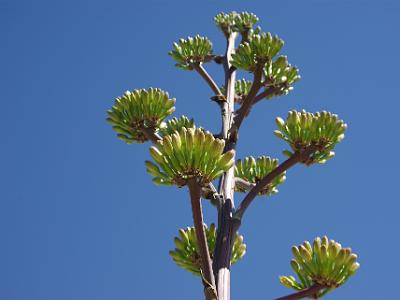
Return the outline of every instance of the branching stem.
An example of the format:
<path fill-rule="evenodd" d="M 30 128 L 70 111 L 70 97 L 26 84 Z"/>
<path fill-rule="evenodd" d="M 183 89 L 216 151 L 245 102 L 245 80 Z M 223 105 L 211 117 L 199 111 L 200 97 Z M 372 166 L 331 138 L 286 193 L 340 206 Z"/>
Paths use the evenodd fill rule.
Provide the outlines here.
<path fill-rule="evenodd" d="M 294 293 L 290 295 L 278 298 L 275 300 L 295 300 L 302 299 L 307 297 L 311 298 L 318 299 L 316 295 L 318 295 L 318 293 L 320 290 L 325 288 L 325 287 L 321 285 L 316 284 L 311 287 L 298 292 Z"/>

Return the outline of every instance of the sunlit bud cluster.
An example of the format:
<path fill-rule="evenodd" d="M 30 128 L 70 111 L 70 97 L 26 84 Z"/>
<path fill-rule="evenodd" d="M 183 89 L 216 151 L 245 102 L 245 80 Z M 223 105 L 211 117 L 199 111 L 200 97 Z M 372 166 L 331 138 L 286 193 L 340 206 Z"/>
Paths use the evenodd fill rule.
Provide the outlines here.
<path fill-rule="evenodd" d="M 121 97 L 116 98 L 114 105 L 108 112 L 108 116 L 107 121 L 113 126 L 113 130 L 117 132 L 119 138 L 128 143 L 144 143 L 147 139 L 142 130 L 145 128 L 153 130 L 156 130 L 157 128 L 163 120 L 175 111 L 175 99 L 170 99 L 168 93 L 159 89 L 153 88 L 148 89 L 142 89 L 131 91 L 133 92 L 128 91 Z"/>
<path fill-rule="evenodd" d="M 201 276 L 201 263 L 199 250 L 199 246 L 197 242 L 196 232 L 194 227 L 187 227 L 189 228 L 179 230 L 179 237 L 175 237 L 174 241 L 176 249 L 169 252 L 170 255 L 176 264 L 182 268 L 198 276 Z M 244 256 L 246 252 L 246 246 L 243 242 L 243 235 L 236 234 L 232 249 L 231 264 L 234 264 Z M 217 234 L 215 225 L 211 224 L 209 228 L 204 224 L 205 231 L 209 250 L 211 258 L 212 260 L 215 247 Z"/>

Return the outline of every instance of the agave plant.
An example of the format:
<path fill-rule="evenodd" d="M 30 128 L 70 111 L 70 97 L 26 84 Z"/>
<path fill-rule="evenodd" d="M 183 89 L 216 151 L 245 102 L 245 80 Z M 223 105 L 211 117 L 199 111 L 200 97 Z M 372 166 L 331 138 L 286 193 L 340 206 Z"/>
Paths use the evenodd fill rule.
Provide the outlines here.
<path fill-rule="evenodd" d="M 294 152 L 300 152 L 312 146 L 316 150 L 309 158 L 302 162 L 308 165 L 315 163 L 324 163 L 329 159 L 333 157 L 335 153 L 332 151 L 337 144 L 343 140 L 345 131 L 347 126 L 342 120 L 338 119 L 338 116 L 329 112 L 324 111 L 315 113 L 311 113 L 304 111 L 299 112 L 294 110 L 288 113 L 288 116 L 286 121 L 279 117 L 275 120 L 279 129 L 274 132 L 276 136 L 288 142 Z M 286 150 L 282 153 L 290 157 L 293 153 L 292 151 Z"/>
<path fill-rule="evenodd" d="M 327 293 L 343 284 L 356 272 L 360 265 L 357 261 L 357 255 L 353 253 L 350 248 L 342 248 L 341 244 L 324 236 L 322 239 L 318 237 L 314 240 L 313 246 L 306 240 L 302 245 L 292 247 L 292 251 L 294 258 L 291 262 L 291 267 L 296 274 L 299 280 L 292 276 L 281 276 L 280 281 L 284 286 L 298 290 L 309 288 L 317 284 L 322 287 L 318 293 L 318 297 L 322 297 Z"/>
<path fill-rule="evenodd" d="M 259 182 L 261 178 L 262 178 L 268 174 L 278 166 L 278 159 L 273 159 L 267 156 L 263 156 L 256 158 L 250 156 L 241 160 L 237 160 L 235 166 L 235 177 L 239 178 L 253 185 Z M 275 177 L 273 181 L 261 190 L 260 195 L 269 195 L 274 194 L 278 192 L 277 186 L 285 181 L 286 177 L 284 172 L 279 175 L 280 176 Z M 249 189 L 239 183 L 236 184 L 236 191 L 241 192 L 245 192 Z"/>
<path fill-rule="evenodd" d="M 114 105 L 111 110 L 108 111 L 108 122 L 113 126 L 112 129 L 118 133 L 118 137 L 127 143 L 142 143 L 148 140 L 144 130 L 149 129 L 152 131 L 158 130 L 157 129 L 163 120 L 175 111 L 175 99 L 170 99 L 168 93 L 156 88 L 150 88 L 148 89 L 140 89 L 132 91 L 133 92 L 128 91 L 121 97 L 116 98 Z"/>
<path fill-rule="evenodd" d="M 174 241 L 176 249 L 170 251 L 169 254 L 177 265 L 199 277 L 201 274 L 201 263 L 198 243 L 194 227 L 188 227 L 185 229 L 179 229 L 179 237 L 175 237 Z M 232 265 L 239 261 L 246 253 L 246 246 L 243 242 L 243 236 L 237 233 L 235 237 L 232 249 L 232 253 L 230 261 Z M 208 246 L 210 250 L 211 258 L 213 260 L 213 253 L 215 248 L 217 233 L 215 224 L 211 224 L 209 228 L 205 223 L 204 226 Z"/>
<path fill-rule="evenodd" d="M 198 64 L 210 61 L 212 58 L 212 43 L 208 38 L 197 35 L 194 37 L 189 37 L 186 39 L 180 39 L 178 43 L 173 43 L 173 50 L 169 52 L 169 55 L 177 62 L 176 65 L 178 67 L 185 70 L 192 70 L 194 64 Z"/>
<path fill-rule="evenodd" d="M 232 65 L 239 69 L 242 69 L 250 72 L 254 72 L 258 66 L 264 67 L 265 64 L 270 61 L 278 54 L 282 47 L 284 43 L 279 37 L 273 36 L 269 33 L 261 33 L 253 35 L 249 41 L 244 43 L 240 44 L 237 50 L 232 56 Z"/>
<path fill-rule="evenodd" d="M 150 148 L 150 154 L 156 163 L 149 161 L 145 161 L 148 173 L 154 176 L 153 181 L 158 184 L 183 186 L 186 185 L 188 180 L 195 177 L 201 186 L 205 186 L 213 180 L 220 176 L 234 164 L 233 155 L 232 151 L 223 153 L 225 144 L 224 140 L 215 138 L 210 132 L 204 132 L 204 130 L 199 128 L 188 128 L 183 127 L 181 130 L 169 135 L 164 136 L 156 145 Z"/>

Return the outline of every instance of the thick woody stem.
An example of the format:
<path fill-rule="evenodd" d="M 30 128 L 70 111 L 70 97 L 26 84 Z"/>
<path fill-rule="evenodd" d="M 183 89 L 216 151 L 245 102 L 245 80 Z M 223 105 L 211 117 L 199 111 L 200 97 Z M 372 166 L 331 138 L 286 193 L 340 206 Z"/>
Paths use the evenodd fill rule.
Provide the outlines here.
<path fill-rule="evenodd" d="M 317 297 L 318 293 L 320 290 L 325 288 L 325 287 L 321 285 L 316 284 L 311 287 L 298 292 L 294 293 L 290 295 L 278 298 L 275 300 L 295 300 L 302 299 L 307 297 L 315 299 L 319 299 Z"/>
<path fill-rule="evenodd" d="M 213 268 L 217 280 L 218 300 L 230 300 L 230 268 L 231 246 L 231 224 L 232 214 L 234 207 L 234 165 L 222 176 L 219 187 L 219 192 L 223 197 L 221 205 L 218 212 L 218 228 L 216 244 L 214 255 Z M 233 122 L 236 72 L 230 63 L 231 57 L 235 48 L 235 43 L 236 33 L 232 33 L 227 38 L 227 43 L 226 52 L 224 58 L 225 81 L 226 91 L 226 101 L 221 103 L 222 123 L 221 137 L 225 140 L 226 144 L 225 151 L 234 150 L 236 146 L 236 136 L 231 131 Z"/>
<path fill-rule="evenodd" d="M 206 299 L 210 299 L 210 297 L 207 293 L 210 289 L 216 291 L 215 284 L 215 280 L 214 275 L 212 269 L 212 264 L 206 237 L 204 226 L 203 216 L 201 202 L 201 188 L 195 178 L 188 180 L 188 186 L 190 194 L 192 210 L 193 218 L 197 241 L 198 241 L 199 247 L 202 270 L 203 282 L 204 287 L 206 295 Z"/>

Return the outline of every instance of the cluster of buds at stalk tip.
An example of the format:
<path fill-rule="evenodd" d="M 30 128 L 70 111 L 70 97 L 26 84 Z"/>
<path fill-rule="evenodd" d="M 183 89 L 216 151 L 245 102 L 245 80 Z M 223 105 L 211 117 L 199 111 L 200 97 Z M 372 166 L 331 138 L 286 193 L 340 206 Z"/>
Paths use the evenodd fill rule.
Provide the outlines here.
<path fill-rule="evenodd" d="M 215 138 L 210 132 L 206 132 L 200 128 L 181 128 L 181 130 L 169 135 L 165 136 L 150 148 L 150 153 L 155 162 L 145 161 L 148 173 L 154 176 L 153 181 L 157 184 L 172 185 L 174 184 L 180 187 L 186 185 L 189 179 L 194 178 L 201 186 L 205 186 L 228 170 L 234 163 L 234 152 L 230 151 L 223 153 L 225 144 L 224 140 Z"/>
<path fill-rule="evenodd" d="M 237 160 L 235 166 L 235 176 L 244 180 L 254 185 L 278 166 L 278 159 L 274 159 L 270 157 L 266 156 L 261 156 L 257 158 L 251 156 L 245 158 L 241 160 Z M 286 178 L 285 173 L 287 172 L 284 172 L 274 178 L 272 182 L 265 187 L 258 195 L 269 195 L 274 194 L 278 192 L 277 186 L 285 181 Z M 235 189 L 239 192 L 245 192 L 248 190 L 243 188 L 238 184 L 236 184 Z"/>
<path fill-rule="evenodd" d="M 179 230 L 179 237 L 175 237 L 174 241 L 176 249 L 168 252 L 176 264 L 180 267 L 198 276 L 201 276 L 201 261 L 195 229 L 194 227 L 187 227 L 189 228 Z M 236 234 L 232 248 L 231 265 L 235 264 L 238 261 L 246 254 L 246 246 L 243 242 L 243 236 Z M 215 225 L 211 224 L 209 228 L 204 223 L 204 227 L 211 258 L 212 260 L 215 247 L 217 234 Z"/>
<path fill-rule="evenodd" d="M 156 131 L 161 122 L 175 111 L 175 99 L 170 99 L 168 93 L 156 88 L 150 88 L 148 89 L 140 89 L 132 91 L 133 92 L 128 91 L 121 97 L 116 98 L 114 105 L 111 110 L 108 111 L 108 116 L 107 121 L 113 126 L 112 129 L 118 133 L 118 137 L 127 143 L 142 143 L 148 140 L 143 132 L 143 129 L 151 129 L 152 131 Z"/>
<path fill-rule="evenodd" d="M 189 118 L 185 116 L 182 116 L 178 118 L 175 117 L 165 122 L 162 122 L 159 127 L 158 132 L 162 137 L 175 133 L 176 131 L 180 131 L 184 127 L 188 129 L 191 128 L 196 128 L 195 124 L 193 119 L 189 119 Z"/>
<path fill-rule="evenodd" d="M 239 32 L 244 35 L 252 29 L 254 25 L 258 22 L 259 18 L 255 14 L 246 12 L 237 13 L 233 12 L 227 13 L 229 14 L 224 13 L 220 13 L 214 17 L 214 21 L 218 28 L 219 28 L 226 34 L 233 32 Z"/>
<path fill-rule="evenodd" d="M 295 67 L 289 64 L 286 56 L 280 56 L 274 61 L 268 61 L 264 69 L 264 79 L 265 77 L 264 86 L 267 88 L 274 88 L 274 92 L 266 98 L 270 99 L 274 96 L 283 95 L 287 95 L 293 88 L 293 84 L 301 79 L 298 68 Z"/>
<path fill-rule="evenodd" d="M 332 151 L 337 143 L 341 142 L 344 137 L 344 133 L 347 127 L 347 125 L 334 114 L 324 111 L 315 113 L 311 113 L 304 111 L 299 112 L 294 110 L 288 113 L 288 116 L 286 121 L 279 117 L 275 120 L 279 129 L 274 131 L 276 136 L 286 141 L 291 146 L 292 151 L 286 150 L 282 153 L 290 157 L 295 152 L 301 152 L 307 149 L 311 148 L 315 150 L 303 163 L 307 165 L 315 163 L 324 163 L 329 159 L 333 157 L 335 153 Z"/>
<path fill-rule="evenodd" d="M 249 41 L 240 44 L 236 51 L 232 56 L 231 64 L 236 68 L 245 70 L 250 72 L 254 72 L 259 66 L 264 67 L 264 65 L 271 61 L 279 52 L 283 46 L 284 42 L 278 36 L 273 36 L 269 33 L 261 33 L 252 35 Z"/>
<path fill-rule="evenodd" d="M 357 261 L 357 255 L 353 253 L 350 248 L 343 248 L 340 244 L 331 239 L 330 241 L 325 235 L 322 239 L 317 236 L 312 246 L 307 240 L 301 245 L 292 247 L 292 251 L 294 258 L 291 262 L 291 266 L 300 281 L 298 281 L 292 276 L 281 276 L 280 281 L 284 286 L 298 290 L 302 290 L 317 285 L 322 286 L 317 296 L 320 297 L 324 295 L 328 292 L 342 285 L 356 272 L 360 265 Z"/>
<path fill-rule="evenodd" d="M 197 35 L 194 37 L 189 37 L 185 39 L 180 39 L 178 43 L 174 43 L 173 46 L 174 49 L 168 53 L 176 62 L 176 67 L 186 70 L 192 70 L 194 64 L 199 64 L 204 63 L 209 61 L 213 58 L 212 51 L 212 43 L 208 38 Z"/>

